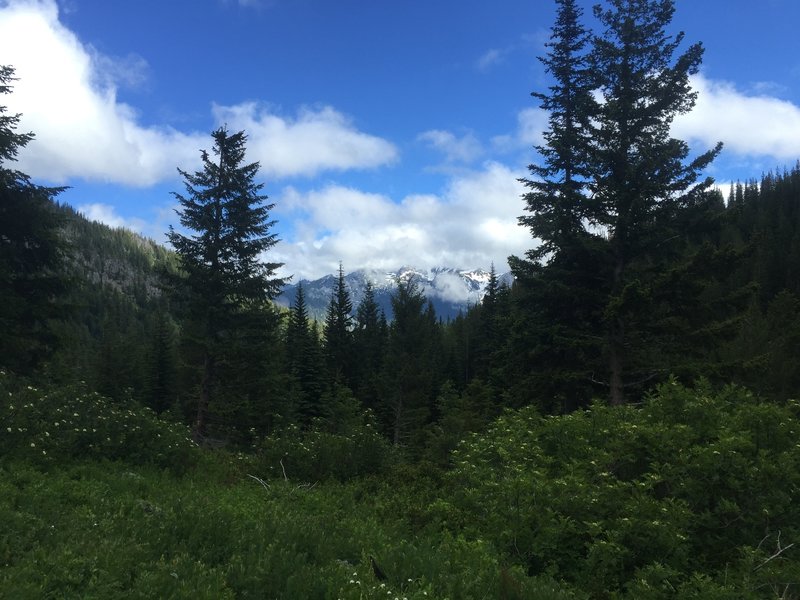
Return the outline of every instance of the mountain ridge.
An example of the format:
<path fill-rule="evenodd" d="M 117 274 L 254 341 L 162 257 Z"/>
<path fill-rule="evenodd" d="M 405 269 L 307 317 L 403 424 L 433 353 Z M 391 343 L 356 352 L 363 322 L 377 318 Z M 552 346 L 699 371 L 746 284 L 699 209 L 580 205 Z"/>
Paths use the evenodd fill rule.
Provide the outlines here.
<path fill-rule="evenodd" d="M 399 282 L 414 281 L 423 293 L 432 303 L 438 317 L 444 320 L 451 320 L 471 307 L 481 302 L 491 275 L 490 271 L 482 268 L 464 269 L 442 266 L 425 269 L 405 265 L 393 270 L 357 269 L 344 275 L 344 280 L 355 310 L 363 299 L 368 280 L 373 285 L 376 301 L 389 319 L 391 319 L 391 296 Z M 336 275 L 330 274 L 314 280 L 305 279 L 285 286 L 275 302 L 287 308 L 293 304 L 298 285 L 302 284 L 310 317 L 319 320 L 324 319 L 337 279 Z M 496 275 L 499 284 L 511 285 L 514 277 L 510 272 Z"/>

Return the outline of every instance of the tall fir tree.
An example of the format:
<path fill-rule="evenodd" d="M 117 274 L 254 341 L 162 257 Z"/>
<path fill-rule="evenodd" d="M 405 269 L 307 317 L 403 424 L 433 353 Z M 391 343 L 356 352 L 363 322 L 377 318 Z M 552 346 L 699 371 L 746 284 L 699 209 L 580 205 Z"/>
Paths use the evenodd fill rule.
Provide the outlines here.
<path fill-rule="evenodd" d="M 310 322 L 302 282 L 297 287 L 294 302 L 290 308 L 289 319 L 286 330 L 286 369 L 291 379 L 294 399 L 291 409 L 292 415 L 284 415 L 284 420 L 291 421 L 297 419 L 304 425 L 310 424 L 313 419 L 324 416 L 324 409 L 322 402 L 324 387 L 324 362 L 315 321 L 313 326 Z"/>
<path fill-rule="evenodd" d="M 384 358 L 388 329 L 385 316 L 377 303 L 372 282 L 368 281 L 366 285 L 364 296 L 356 311 L 353 336 L 354 380 L 353 391 L 358 399 L 368 408 L 375 409 L 380 397 L 379 381 Z"/>
<path fill-rule="evenodd" d="M 34 184 L 27 175 L 10 167 L 9 163 L 15 161 L 18 154 L 35 136 L 31 133 L 17 133 L 20 114 L 8 114 L 5 106 L 0 104 L 0 365 L 22 373 L 29 373 L 51 354 L 55 341 L 50 322 L 61 315 L 62 309 L 57 301 L 65 294 L 66 282 L 60 271 L 64 249 L 64 244 L 60 231 L 62 220 L 52 200 L 64 188 L 48 188 Z M 15 72 L 12 66 L 0 66 L 0 94 L 10 94 Z"/>
<path fill-rule="evenodd" d="M 279 263 L 261 262 L 261 255 L 275 245 L 279 239 L 271 231 L 274 223 L 268 215 L 274 205 L 264 203 L 267 197 L 261 193 L 264 184 L 255 182 L 259 167 L 258 163 L 245 163 L 246 137 L 244 132 L 230 134 L 224 127 L 212 132 L 214 158 L 205 150 L 200 153 L 203 165 L 201 170 L 191 173 L 178 169 L 185 182 L 185 194 L 173 193 L 181 205 L 179 212 L 181 225 L 195 234 L 185 235 L 170 227 L 168 237 L 179 256 L 185 275 L 182 286 L 186 290 L 194 341 L 199 348 L 202 361 L 199 393 L 194 429 L 196 435 L 204 435 L 207 413 L 214 400 L 219 368 L 223 365 L 226 346 L 247 328 L 274 325 L 274 320 L 267 315 L 260 322 L 252 316 L 264 311 L 268 302 L 278 294 L 285 280 L 274 276 Z"/>
<path fill-rule="evenodd" d="M 493 262 L 490 269 L 488 282 L 479 309 L 479 337 L 477 341 L 475 375 L 485 379 L 491 372 L 495 363 L 495 358 L 503 344 L 503 323 L 501 309 L 501 303 L 504 297 L 504 291 L 499 280 Z"/>
<path fill-rule="evenodd" d="M 581 23 L 582 11 L 574 0 L 556 0 L 558 9 L 550 40 L 546 45 L 549 50 L 548 55 L 539 59 L 554 80 L 547 93 L 533 92 L 532 96 L 540 101 L 540 107 L 549 113 L 549 128 L 544 133 L 544 144 L 537 147 L 543 163 L 528 165 L 532 177 L 520 180 L 530 191 L 525 194 L 526 209 L 530 214 L 519 218 L 520 223 L 532 230 L 540 241 L 539 245 L 527 253 L 535 268 L 546 257 L 562 252 L 584 234 L 584 220 L 586 216 L 585 193 L 590 174 L 591 119 L 598 109 L 593 94 L 596 81 L 588 60 L 589 33 Z"/>
<path fill-rule="evenodd" d="M 690 160 L 688 144 L 670 136 L 674 117 L 691 111 L 697 98 L 688 78 L 698 71 L 704 51 L 698 42 L 676 56 L 685 34 L 670 35 L 667 31 L 674 13 L 674 0 L 610 0 L 608 9 L 595 8 L 595 15 L 606 30 L 594 42 L 592 65 L 602 97 L 596 115 L 597 124 L 593 135 L 591 196 L 589 222 L 607 232 L 608 263 L 605 276 L 609 292 L 603 308 L 606 359 L 611 403 L 623 403 L 626 387 L 650 377 L 657 372 L 644 349 L 670 342 L 666 336 L 657 336 L 658 318 L 651 285 L 682 250 L 682 216 L 704 202 L 711 179 L 700 180 L 701 173 L 721 150 L 721 145 Z"/>
<path fill-rule="evenodd" d="M 353 364 L 352 301 L 347 287 L 342 264 L 340 263 L 337 277 L 331 297 L 326 316 L 323 337 L 323 348 L 329 372 L 332 378 L 332 382 L 350 387 L 353 385 Z"/>
<path fill-rule="evenodd" d="M 591 38 L 591 47 L 585 50 L 587 37 L 578 23 L 580 15 L 573 0 L 559 0 L 559 16 L 553 31 L 552 51 L 545 62 L 557 82 L 549 94 L 537 96 L 551 113 L 550 129 L 540 150 L 544 165 L 530 167 L 535 177 L 525 183 L 533 190 L 525 197 L 532 216 L 520 219 L 543 244 L 528 254 L 529 262 L 514 260 L 515 271 L 535 291 L 527 297 L 550 308 L 527 308 L 534 316 L 538 358 L 549 357 L 548 366 L 560 374 L 550 380 L 573 382 L 572 392 L 586 394 L 589 384 L 605 386 L 612 404 L 624 403 L 626 390 L 650 381 L 670 367 L 670 359 L 682 350 L 673 342 L 681 337 L 668 329 L 691 309 L 691 304 L 669 301 L 669 286 L 697 276 L 690 267 L 697 254 L 681 227 L 709 203 L 710 178 L 699 182 L 701 172 L 720 151 L 721 145 L 690 160 L 687 143 L 670 137 L 673 118 L 692 109 L 696 98 L 688 78 L 698 70 L 703 50 L 699 43 L 676 55 L 684 36 L 667 33 L 674 11 L 673 0 L 609 0 L 607 8 L 595 6 L 595 16 L 605 31 Z"/>
<path fill-rule="evenodd" d="M 401 281 L 391 299 L 394 318 L 390 325 L 382 381 L 384 388 L 379 412 L 388 433 L 395 445 L 420 446 L 423 428 L 431 418 L 436 392 L 441 382 L 441 353 L 440 332 L 432 305 L 413 280 L 405 282 Z"/>
<path fill-rule="evenodd" d="M 175 341 L 175 326 L 165 308 L 159 306 L 152 317 L 150 350 L 146 358 L 147 362 L 145 403 L 158 413 L 163 413 L 171 409 L 177 410 L 177 378 L 178 368 L 177 347 Z"/>
<path fill-rule="evenodd" d="M 590 65 L 591 33 L 581 24 L 582 12 L 575 0 L 557 0 L 557 17 L 547 46 L 548 54 L 540 59 L 553 81 L 547 93 L 532 93 L 549 115 L 549 126 L 544 135 L 544 144 L 536 147 L 542 162 L 529 165 L 532 177 L 520 180 L 529 190 L 524 196 L 526 215 L 519 218 L 520 224 L 529 228 L 538 245 L 527 252 L 525 260 L 512 256 L 509 261 L 516 279 L 515 303 L 518 307 L 507 343 L 510 347 L 509 357 L 520 394 L 535 394 L 546 411 L 568 410 L 592 396 L 591 376 L 599 361 L 597 333 L 601 328 L 601 296 L 597 278 L 603 261 L 601 237 L 586 228 L 589 209 L 586 196 L 591 176 L 592 120 L 598 109 L 593 93 L 597 83 Z"/>

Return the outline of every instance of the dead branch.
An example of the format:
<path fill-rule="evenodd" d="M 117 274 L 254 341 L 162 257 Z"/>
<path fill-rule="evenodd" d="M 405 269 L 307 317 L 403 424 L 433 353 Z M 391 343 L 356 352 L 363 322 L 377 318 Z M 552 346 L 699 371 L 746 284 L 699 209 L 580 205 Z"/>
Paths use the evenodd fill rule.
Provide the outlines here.
<path fill-rule="evenodd" d="M 253 479 L 263 486 L 265 489 L 270 490 L 270 488 L 269 484 L 262 479 L 254 475 L 250 474 L 246 475 Z"/>
<path fill-rule="evenodd" d="M 760 564 L 753 568 L 753 573 L 763 567 L 774 559 L 781 555 L 781 554 L 795 545 L 794 542 L 786 546 L 782 547 L 780 541 L 781 533 L 782 532 L 778 531 L 776 547 L 775 553 L 769 557 Z M 760 542 L 759 546 L 762 544 Z"/>

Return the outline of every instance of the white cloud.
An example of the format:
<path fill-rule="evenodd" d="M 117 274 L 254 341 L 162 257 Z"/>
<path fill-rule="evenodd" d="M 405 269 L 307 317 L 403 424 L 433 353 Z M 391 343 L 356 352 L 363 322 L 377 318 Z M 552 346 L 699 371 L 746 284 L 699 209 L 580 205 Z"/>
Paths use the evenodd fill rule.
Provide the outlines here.
<path fill-rule="evenodd" d="M 522 187 L 516 180 L 521 175 L 498 163 L 487 163 L 483 169 L 453 180 L 440 195 L 413 195 L 396 202 L 390 197 L 335 185 L 303 193 L 289 187 L 277 196 L 276 218 L 294 223 L 294 232 L 271 251 L 271 257 L 285 263 L 285 272 L 300 278 L 316 278 L 335 271 L 341 259 L 347 268 L 393 269 L 405 264 L 427 269 L 437 266 L 448 266 L 460 268 L 488 267 L 493 261 L 499 270 L 505 270 L 507 255 L 523 253 L 533 244 L 528 230 L 517 225 L 517 217 L 523 212 Z"/>
<path fill-rule="evenodd" d="M 144 127 L 138 124 L 135 109 L 117 100 L 113 74 L 109 70 L 114 61 L 102 59 L 98 53 L 82 44 L 78 38 L 58 21 L 58 7 L 52 0 L 11 1 L 0 12 L 0 55 L 3 61 L 15 67 L 18 80 L 11 95 L 2 98 L 10 112 L 22 112 L 21 129 L 35 132 L 36 138 L 19 156 L 19 167 L 31 175 L 55 182 L 63 182 L 72 177 L 137 185 L 149 185 L 174 173 L 176 162 L 197 162 L 197 150 L 201 138 L 195 134 L 185 134 L 167 127 Z"/>
<path fill-rule="evenodd" d="M 92 203 L 78 206 L 77 211 L 85 216 L 88 220 L 99 222 L 114 228 L 125 228 L 139 232 L 143 232 L 147 225 L 142 219 L 126 219 L 116 213 L 116 209 L 110 205 L 102 203 Z"/>
<path fill-rule="evenodd" d="M 695 108 L 691 113 L 677 117 L 673 127 L 673 134 L 682 139 L 709 147 L 723 140 L 726 153 L 750 156 L 766 156 L 781 160 L 796 160 L 800 155 L 800 107 L 788 101 L 766 95 L 749 95 L 739 90 L 731 83 L 711 80 L 701 75 L 692 78 L 692 86 L 699 94 Z"/>
<path fill-rule="evenodd" d="M 485 71 L 493 66 L 502 62 L 507 51 L 499 49 L 493 48 L 484 53 L 475 63 L 476 68 L 481 71 Z"/>
<path fill-rule="evenodd" d="M 476 159 L 482 154 L 483 150 L 480 143 L 474 135 L 470 131 L 461 137 L 456 137 L 452 132 L 441 130 L 429 130 L 419 135 L 418 140 L 425 142 L 437 150 L 443 153 L 447 163 L 466 163 L 471 162 Z"/>
<path fill-rule="evenodd" d="M 88 47 L 96 72 L 96 76 L 101 82 L 102 87 L 120 86 L 134 89 L 143 87 L 149 78 L 149 66 L 146 60 L 137 54 L 131 53 L 123 57 L 113 57 L 102 54 L 92 47 Z"/>
<path fill-rule="evenodd" d="M 549 125 L 549 114 L 541 108 L 528 108 L 520 111 L 517 115 L 517 130 L 512 134 L 496 136 L 492 139 L 492 144 L 496 151 L 507 152 L 544 144 L 544 139 L 543 135 Z"/>
<path fill-rule="evenodd" d="M 800 105 L 767 94 L 766 90 L 776 91 L 776 87 L 761 82 L 755 85 L 752 93 L 739 90 L 733 83 L 712 80 L 700 75 L 691 78 L 692 88 L 699 93 L 696 105 L 690 113 L 678 116 L 673 125 L 672 134 L 680 139 L 708 148 L 712 147 L 719 141 L 723 141 L 725 153 L 745 159 L 766 158 L 777 161 L 794 161 L 800 158 Z M 548 128 L 548 112 L 538 108 L 528 108 L 517 113 L 518 125 L 515 133 L 492 137 L 492 146 L 496 151 L 507 152 L 544 144 L 543 134 Z"/>
<path fill-rule="evenodd" d="M 253 101 L 233 106 L 214 106 L 214 112 L 217 123 L 227 123 L 232 130 L 245 130 L 248 135 L 248 155 L 250 159 L 260 161 L 264 173 L 279 177 L 298 175 L 313 175 L 322 170 L 341 170 L 376 167 L 395 161 L 398 154 L 394 145 L 381 138 L 358 131 L 346 117 L 329 106 L 316 109 L 303 108 L 295 119 L 277 116 Z"/>
<path fill-rule="evenodd" d="M 58 7 L 54 0 L 11 0 L 0 5 L 0 60 L 15 67 L 18 79 L 11 94 L 0 99 L 12 113 L 22 113 L 21 130 L 34 132 L 37 138 L 19 155 L 19 168 L 34 177 L 61 184 L 72 178 L 145 186 L 176 177 L 176 165 L 190 171 L 199 165 L 199 149 L 211 147 L 211 139 L 207 133 L 183 132 L 168 126 L 142 124 L 136 110 L 117 99 L 117 85 L 140 85 L 147 72 L 146 61 L 134 54 L 121 60 L 106 57 L 85 44 L 59 21 Z M 395 160 L 397 153 L 395 147 L 381 138 L 361 133 L 342 115 L 329 107 L 302 110 L 295 120 L 270 114 L 252 102 L 231 106 L 213 106 L 213 115 L 219 123 L 247 129 L 251 139 L 250 158 L 261 161 L 265 171 L 274 176 L 311 175 L 325 169 L 347 169 L 373 167 Z M 120 73 L 132 65 L 126 80 Z"/>
<path fill-rule="evenodd" d="M 456 272 L 445 271 L 437 274 L 435 278 L 436 286 L 432 291 L 439 297 L 447 301 L 457 303 L 463 302 L 465 297 L 470 297 L 469 291 L 462 277 Z M 476 294 L 472 297 L 472 301 L 477 303 L 480 296 Z"/>
<path fill-rule="evenodd" d="M 105 203 L 97 202 L 76 205 L 76 210 L 90 220 L 101 223 L 113 228 L 124 228 L 135 232 L 161 243 L 165 243 L 165 233 L 171 223 L 181 231 L 181 227 L 177 222 L 176 212 L 177 204 L 169 204 L 161 206 L 155 206 L 150 209 L 149 219 L 137 217 L 124 217 L 118 213 L 116 207 Z"/>
<path fill-rule="evenodd" d="M 226 4 L 230 4 L 234 2 L 240 7 L 245 8 L 251 8 L 258 9 L 270 7 L 274 5 L 277 0 L 222 0 Z"/>

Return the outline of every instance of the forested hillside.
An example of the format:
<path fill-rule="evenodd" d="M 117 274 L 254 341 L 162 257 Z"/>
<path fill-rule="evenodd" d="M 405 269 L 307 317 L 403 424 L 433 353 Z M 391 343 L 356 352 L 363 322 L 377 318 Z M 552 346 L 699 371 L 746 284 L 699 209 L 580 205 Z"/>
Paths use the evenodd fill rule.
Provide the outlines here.
<path fill-rule="evenodd" d="M 12 598 L 632 598 L 800 598 L 800 163 L 743 180 L 724 194 L 703 173 L 722 147 L 691 153 L 688 144 L 671 136 L 670 123 L 696 102 L 687 78 L 698 71 L 703 49 L 669 33 L 672 0 L 609 1 L 596 10 L 599 32 L 590 31 L 574 0 L 557 0 L 558 16 L 543 61 L 554 83 L 534 95 L 550 120 L 520 204 L 520 224 L 531 232 L 531 251 L 509 259 L 514 277 L 510 284 L 491 268 L 482 301 L 445 320 L 412 278 L 400 279 L 390 295 L 390 319 L 369 282 L 356 303 L 342 267 L 334 274 L 325 316 L 311 318 L 303 284 L 294 286 L 288 309 L 274 301 L 286 284 L 270 254 L 278 240 L 257 164 L 247 162 L 247 133 L 215 129 L 196 172 L 181 171 L 179 225 L 169 229 L 170 249 L 128 231 L 92 223 L 58 200 L 59 189 L 42 187 L 14 168 L 14 158 L 35 136 L 18 131 L 19 117 L 0 108 L 0 517 L 0 596 Z M 14 70 L 0 67 L 0 94 L 13 93 Z"/>

